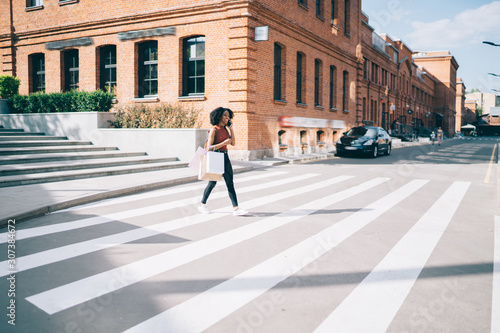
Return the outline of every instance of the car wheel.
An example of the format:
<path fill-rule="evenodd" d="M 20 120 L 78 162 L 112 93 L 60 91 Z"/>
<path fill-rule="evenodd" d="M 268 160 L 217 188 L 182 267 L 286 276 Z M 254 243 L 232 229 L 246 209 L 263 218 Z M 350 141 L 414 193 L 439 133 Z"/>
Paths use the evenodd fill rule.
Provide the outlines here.
<path fill-rule="evenodd" d="M 371 156 L 372 158 L 376 158 L 378 155 L 378 146 L 376 145 L 375 144 L 373 152 Z"/>
<path fill-rule="evenodd" d="M 386 156 L 390 155 L 392 147 L 390 143 L 387 147 L 387 149 L 385 153 Z"/>

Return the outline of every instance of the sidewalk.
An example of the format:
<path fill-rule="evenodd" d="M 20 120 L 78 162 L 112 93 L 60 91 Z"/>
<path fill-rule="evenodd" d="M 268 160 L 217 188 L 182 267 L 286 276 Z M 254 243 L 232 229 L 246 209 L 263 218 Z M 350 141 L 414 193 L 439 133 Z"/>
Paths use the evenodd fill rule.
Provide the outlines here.
<path fill-rule="evenodd" d="M 13 219 L 17 222 L 59 210 L 109 198 L 191 182 L 198 181 L 196 172 L 189 168 L 180 168 L 167 170 L 136 173 L 103 177 L 38 184 L 26 185 L 0 188 L 0 203 L 1 207 L 0 218 L 0 227 L 7 225 L 8 220 Z M 315 153 L 295 156 L 280 157 L 254 161 L 232 161 L 235 174 L 249 171 L 259 168 L 271 167 L 276 165 L 302 163 L 317 160 L 334 158 L 334 153 Z M 428 144 L 429 142 L 398 143 L 394 142 L 393 148 L 410 145 Z"/>

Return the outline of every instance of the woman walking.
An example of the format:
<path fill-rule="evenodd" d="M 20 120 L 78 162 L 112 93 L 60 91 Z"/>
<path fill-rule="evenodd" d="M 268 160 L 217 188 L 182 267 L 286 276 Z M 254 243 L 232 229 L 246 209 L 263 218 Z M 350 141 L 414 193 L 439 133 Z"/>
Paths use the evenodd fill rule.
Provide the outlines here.
<path fill-rule="evenodd" d="M 441 145 L 442 140 L 443 136 L 443 131 L 440 126 L 439 129 L 438 128 L 437 133 L 438 145 Z"/>
<path fill-rule="evenodd" d="M 210 113 L 210 122 L 214 127 L 210 130 L 206 148 L 208 150 L 213 150 L 224 154 L 224 172 L 223 176 L 228 190 L 229 197 L 233 206 L 233 215 L 244 215 L 248 213 L 247 211 L 239 207 L 233 181 L 233 171 L 231 163 L 229 159 L 227 145 L 235 145 L 235 138 L 233 128 L 231 121 L 234 115 L 231 109 L 219 107 Z M 206 203 L 211 193 L 217 182 L 210 180 L 204 191 L 201 203 L 198 208 L 200 212 L 205 214 L 209 213 Z"/>

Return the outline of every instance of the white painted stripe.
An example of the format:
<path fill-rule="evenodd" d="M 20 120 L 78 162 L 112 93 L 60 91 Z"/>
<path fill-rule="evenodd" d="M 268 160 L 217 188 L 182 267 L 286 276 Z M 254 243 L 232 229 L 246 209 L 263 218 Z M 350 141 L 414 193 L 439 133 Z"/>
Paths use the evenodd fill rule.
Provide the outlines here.
<path fill-rule="evenodd" d="M 448 189 L 393 248 L 375 268 L 331 314 L 314 332 L 320 333 L 325 332 L 364 332 L 368 333 L 385 332 L 406 298 L 435 247 L 446 229 L 470 186 L 469 182 L 455 182 Z"/>
<path fill-rule="evenodd" d="M 179 219 L 163 222 L 150 226 L 131 230 L 112 235 L 89 240 L 24 256 L 17 258 L 17 272 L 72 258 L 81 255 L 86 254 L 121 244 L 156 235 L 162 233 L 216 219 L 227 215 L 232 209 L 225 210 L 213 211 L 213 213 L 208 215 L 201 215 L 187 216 Z M 244 193 L 256 190 L 260 190 L 304 180 L 317 176 L 316 174 L 307 174 L 282 180 L 253 186 L 241 189 L 238 193 Z M 263 205 L 267 203 L 300 194 L 296 189 L 256 199 L 245 203 L 245 207 L 249 209 Z M 7 271 L 8 260 L 0 262 L 0 276 L 5 276 Z M 325 186 L 321 184 L 319 185 L 308 185 L 302 188 L 307 192 Z M 352 177 L 348 176 L 336 177 L 335 182 L 341 181 Z M 227 193 L 217 193 L 225 197 Z M 211 198 L 215 196 L 214 192 Z"/>
<path fill-rule="evenodd" d="M 495 220 L 494 223 L 495 227 L 494 236 L 494 259 L 493 278 L 492 301 L 491 329 L 491 332 L 500 332 L 500 216 L 495 216 Z"/>
<path fill-rule="evenodd" d="M 291 276 L 334 247 L 423 186 L 428 181 L 420 180 L 415 180 L 372 204 L 326 229 L 252 268 L 206 291 L 195 296 L 184 302 L 133 327 L 125 332 L 129 333 L 138 332 L 164 332 L 165 327 L 174 332 L 202 332 L 236 310 L 264 293 L 280 282 Z M 323 202 L 317 201 L 314 207 L 318 209 L 325 208 L 334 196 L 325 197 Z"/>
<path fill-rule="evenodd" d="M 112 198 L 95 202 L 58 211 L 57 213 L 92 208 L 103 207 L 130 202 L 134 202 L 140 200 L 149 199 L 183 193 L 196 191 L 203 189 L 207 186 L 207 181 L 199 182 L 191 185 L 181 186 L 160 190 L 149 191 L 149 192 L 137 194 L 116 198 Z M 262 179 L 280 176 L 288 173 L 284 171 L 276 171 L 274 172 L 263 172 L 257 175 L 243 176 L 235 175 L 234 182 L 237 185 L 245 182 L 258 181 Z M 221 181 L 217 186 L 225 186 L 225 182 Z"/>
<path fill-rule="evenodd" d="M 45 235 L 61 232 L 118 221 L 125 219 L 159 212 L 184 206 L 192 205 L 196 202 L 196 198 L 190 198 L 168 202 L 141 208 L 128 210 L 110 214 L 82 219 L 72 222 L 58 223 L 53 225 L 17 230 L 16 235 L 16 240 L 20 240 Z M 241 188 L 236 191 L 240 194 L 279 186 L 295 181 L 317 176 L 319 174 L 308 174 L 294 177 L 293 177 L 272 182 L 268 182 L 244 188 Z M 215 192 L 210 195 L 210 200 L 227 196 L 227 192 Z M 7 233 L 0 234 L 0 243 L 4 243 L 8 240 Z M 197 186 L 198 189 L 204 188 L 206 184 L 202 186 Z M 201 194 L 199 199 L 201 201 Z"/>
<path fill-rule="evenodd" d="M 319 209 L 360 193 L 376 186 L 388 180 L 387 178 L 378 178 L 362 184 L 301 206 L 297 208 L 257 222 L 172 250 L 89 277 L 27 298 L 27 300 L 46 312 L 52 314 L 130 285 L 216 252 L 262 234 L 313 213 Z M 314 187 L 318 188 L 330 186 L 341 178 L 335 178 L 318 183 Z M 303 188 L 294 190 L 295 194 L 301 195 L 314 190 L 312 185 L 309 191 L 304 191 Z M 117 277 L 122 277 L 118 282 Z"/>

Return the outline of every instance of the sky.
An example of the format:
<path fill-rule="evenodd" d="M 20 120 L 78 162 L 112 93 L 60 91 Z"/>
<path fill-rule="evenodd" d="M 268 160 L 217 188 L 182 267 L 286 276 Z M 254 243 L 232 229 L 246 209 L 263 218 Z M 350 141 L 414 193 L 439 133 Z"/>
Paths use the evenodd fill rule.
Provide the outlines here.
<path fill-rule="evenodd" d="M 368 15 L 370 24 L 378 34 L 386 34 L 395 39 L 401 39 L 413 52 L 449 50 L 459 64 L 457 78 L 463 78 L 467 91 L 478 89 L 485 93 L 497 93 L 491 89 L 500 90 L 500 78 L 487 74 L 492 73 L 500 75 L 500 48 L 482 43 L 484 41 L 490 41 L 500 45 L 500 1 L 483 0 L 362 0 L 362 10 Z"/>

